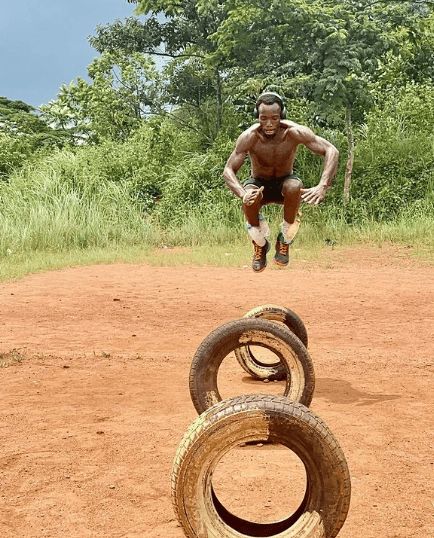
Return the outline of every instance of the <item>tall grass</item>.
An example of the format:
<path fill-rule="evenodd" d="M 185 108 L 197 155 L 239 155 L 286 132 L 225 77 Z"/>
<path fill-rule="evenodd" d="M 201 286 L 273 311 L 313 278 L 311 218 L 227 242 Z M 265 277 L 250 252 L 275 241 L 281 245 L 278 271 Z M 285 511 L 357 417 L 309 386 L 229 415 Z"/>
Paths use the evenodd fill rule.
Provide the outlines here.
<path fill-rule="evenodd" d="M 35 158 L 8 176 L 8 182 L 0 181 L 0 280 L 31 272 L 70 265 L 104 262 L 146 260 L 152 263 L 206 263 L 218 265 L 249 264 L 251 245 L 246 230 L 240 202 L 225 185 L 221 173 L 235 142 L 225 138 L 207 150 L 192 147 L 192 142 L 184 135 L 176 137 L 168 125 L 163 124 L 164 132 L 148 124 L 132 139 L 124 143 L 107 142 L 100 145 L 61 150 L 39 159 Z M 390 242 L 411 245 L 428 256 L 434 257 L 434 148 L 432 136 L 424 136 L 422 145 L 413 137 L 404 156 L 400 137 L 396 138 L 394 129 L 390 129 L 389 146 L 378 156 L 374 150 L 384 134 L 374 121 L 373 141 L 367 138 L 361 143 L 354 170 L 351 200 L 345 204 L 342 199 L 344 164 L 343 159 L 332 191 L 318 208 L 303 205 L 302 226 L 296 240 L 296 248 L 316 252 L 326 245 L 344 246 L 362 242 L 379 245 Z M 322 159 L 301 147 L 297 161 L 298 171 L 306 186 L 316 185 L 322 169 Z M 272 229 L 271 242 L 278 233 L 282 219 L 282 207 L 269 205 L 263 211 Z M 239 172 L 240 180 L 248 178 L 249 170 L 246 164 Z M 336 137 L 335 144 L 344 144 L 342 137 Z M 167 132 L 173 135 L 169 145 Z"/>
<path fill-rule="evenodd" d="M 84 187 L 66 183 L 57 168 L 52 166 L 46 166 L 42 168 L 26 168 L 11 177 L 9 183 L 0 186 L 0 258 L 15 253 L 30 253 L 36 251 L 57 252 L 79 248 L 105 247 L 118 244 L 133 245 L 140 243 L 150 245 L 159 242 L 153 226 L 141 213 L 140 208 L 131 198 L 130 193 L 125 183 L 115 183 L 90 177 Z"/>
<path fill-rule="evenodd" d="M 65 182 L 58 167 L 51 164 L 40 167 L 28 167 L 12 176 L 9 183 L 0 185 L 0 281 L 31 272 L 70 265 L 120 261 L 148 260 L 152 263 L 186 263 L 222 265 L 249 263 L 251 247 L 240 206 L 234 209 L 233 200 L 225 206 L 225 195 L 214 194 L 215 209 L 198 207 L 184 213 L 184 218 L 165 225 L 159 224 L 158 218 L 145 215 L 140 206 L 132 198 L 126 182 L 112 182 L 89 176 L 82 186 L 79 181 Z M 351 224 L 346 223 L 344 206 L 340 212 L 331 204 L 314 208 L 303 206 L 302 226 L 296 239 L 296 248 L 315 251 L 326 245 L 343 246 L 359 243 L 398 243 L 411 245 L 428 256 L 434 256 L 434 202 L 428 197 L 422 201 L 418 201 L 393 221 L 379 222 L 366 218 Z M 272 229 L 271 241 L 278 234 L 282 217 L 282 207 L 269 205 L 263 211 Z M 164 250 L 175 246 L 188 247 L 169 257 L 164 255 Z M 159 255 L 151 252 L 157 247 L 163 247 Z"/>
<path fill-rule="evenodd" d="M 102 207 L 96 204 L 84 204 L 71 210 L 59 203 L 56 209 L 36 207 L 32 209 L 33 217 L 26 225 L 16 219 L 16 230 L 9 222 L 9 243 L 1 237 L 2 252 L 0 256 L 0 281 L 6 280 L 42 270 L 58 269 L 68 266 L 121 262 L 144 262 L 156 265 L 182 265 L 186 264 L 224 266 L 249 266 L 252 253 L 251 243 L 242 219 L 238 223 L 210 220 L 202 215 L 190 215 L 182 225 L 164 229 L 145 220 L 135 207 L 127 203 L 116 204 L 117 217 L 114 222 L 107 218 L 107 207 Z M 403 217 L 387 223 L 370 222 L 350 226 L 342 219 L 333 218 L 320 224 L 304 219 L 292 251 L 292 258 L 320 259 L 322 248 L 343 248 L 362 243 L 377 246 L 392 243 L 413 246 L 412 254 L 434 260 L 434 218 L 432 213 L 412 218 Z M 272 233 L 269 239 L 273 242 L 280 227 L 281 217 L 276 213 L 268 216 Z M 6 219 L 2 216 L 0 226 L 4 224 Z M 21 229 L 24 238 L 18 236 Z"/>

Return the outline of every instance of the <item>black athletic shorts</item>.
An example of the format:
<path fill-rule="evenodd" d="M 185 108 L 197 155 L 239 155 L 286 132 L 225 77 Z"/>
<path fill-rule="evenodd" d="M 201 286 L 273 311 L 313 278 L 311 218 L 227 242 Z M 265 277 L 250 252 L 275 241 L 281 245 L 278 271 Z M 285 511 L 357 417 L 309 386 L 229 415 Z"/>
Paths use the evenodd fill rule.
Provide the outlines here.
<path fill-rule="evenodd" d="M 259 188 L 263 186 L 264 188 L 262 205 L 266 205 L 268 203 L 283 203 L 284 199 L 282 193 L 282 187 L 284 182 L 288 179 L 294 179 L 302 183 L 298 176 L 294 173 L 285 176 L 280 178 L 272 178 L 268 179 L 264 178 L 256 178 L 250 177 L 245 183 L 244 181 L 243 187 L 250 185 L 254 185 Z"/>

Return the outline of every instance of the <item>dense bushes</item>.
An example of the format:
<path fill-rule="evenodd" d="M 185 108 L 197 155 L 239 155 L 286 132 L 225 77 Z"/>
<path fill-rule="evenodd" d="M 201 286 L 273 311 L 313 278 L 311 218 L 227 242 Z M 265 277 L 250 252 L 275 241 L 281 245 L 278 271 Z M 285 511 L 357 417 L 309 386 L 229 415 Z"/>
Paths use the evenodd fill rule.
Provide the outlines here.
<path fill-rule="evenodd" d="M 177 225 L 182 224 L 190 213 L 206 216 L 213 221 L 224 219 L 228 222 L 236 220 L 240 205 L 239 200 L 233 196 L 225 184 L 222 174 L 223 168 L 228 157 L 233 149 L 229 141 L 219 146 L 202 154 L 197 153 L 185 157 L 177 166 L 173 167 L 164 184 L 161 201 L 155 209 L 155 213 L 162 225 Z"/>
<path fill-rule="evenodd" d="M 377 220 L 391 219 L 408 210 L 416 201 L 420 207 L 420 202 L 432 196 L 434 189 L 434 87 L 409 84 L 396 95 L 390 96 L 381 107 L 376 108 L 368 117 L 367 124 L 357 145 L 351 193 L 353 207 L 358 210 L 362 208 L 367 217 Z"/>
<path fill-rule="evenodd" d="M 0 181 L 7 181 L 10 174 L 19 169 L 25 164 L 36 159 L 41 155 L 46 153 L 44 146 L 40 144 L 42 138 L 46 134 L 30 136 L 13 136 L 0 132 Z"/>
<path fill-rule="evenodd" d="M 106 246 L 113 243 L 132 244 L 156 244 L 162 241 L 174 244 L 194 244 L 206 240 L 221 242 L 237 236 L 244 227 L 240 200 L 229 191 L 222 177 L 223 166 L 233 149 L 238 132 L 223 131 L 211 147 L 205 149 L 197 135 L 174 126 L 169 118 L 155 118 L 147 121 L 125 142 L 105 141 L 97 145 L 68 146 L 61 149 L 34 152 L 26 139 L 1 135 L 0 156 L 1 170 L 8 181 L 0 181 L 0 257 L 9 251 L 60 250 L 70 247 Z M 343 193 L 347 151 L 347 137 L 339 131 L 314 131 L 335 144 L 340 151 L 340 166 L 333 188 L 319 207 L 303 206 L 304 222 L 321 229 L 330 221 L 360 226 L 367 222 L 387 221 L 404 216 L 432 214 L 434 205 L 434 136 L 432 132 L 434 121 L 434 87 L 409 85 L 398 94 L 391 95 L 369 114 L 366 123 L 356 134 L 356 151 L 349 202 L 344 202 Z M 323 159 L 300 146 L 296 160 L 296 170 L 308 188 L 320 181 Z M 280 208 L 269 207 L 265 211 L 274 224 L 281 218 Z M 239 172 L 241 182 L 250 175 L 247 162 Z"/>

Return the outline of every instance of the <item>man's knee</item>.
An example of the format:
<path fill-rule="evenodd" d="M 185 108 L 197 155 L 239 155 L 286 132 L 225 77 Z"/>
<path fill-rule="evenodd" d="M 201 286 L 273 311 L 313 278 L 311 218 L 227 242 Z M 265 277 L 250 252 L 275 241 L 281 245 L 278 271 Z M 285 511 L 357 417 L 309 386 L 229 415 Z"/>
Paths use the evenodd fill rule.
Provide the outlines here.
<path fill-rule="evenodd" d="M 249 213 L 254 213 L 258 212 L 261 206 L 263 198 L 263 193 L 259 192 L 256 198 L 252 204 L 246 205 L 243 201 L 242 207 L 246 216 L 247 217 Z M 254 192 L 259 190 L 259 187 L 258 187 L 254 185 L 246 185 L 245 188 L 246 193 L 249 192 L 253 191 Z"/>
<path fill-rule="evenodd" d="M 297 198 L 301 196 L 300 189 L 302 189 L 303 185 L 301 181 L 291 178 L 289 178 L 283 183 L 282 188 L 282 194 L 284 198 Z"/>

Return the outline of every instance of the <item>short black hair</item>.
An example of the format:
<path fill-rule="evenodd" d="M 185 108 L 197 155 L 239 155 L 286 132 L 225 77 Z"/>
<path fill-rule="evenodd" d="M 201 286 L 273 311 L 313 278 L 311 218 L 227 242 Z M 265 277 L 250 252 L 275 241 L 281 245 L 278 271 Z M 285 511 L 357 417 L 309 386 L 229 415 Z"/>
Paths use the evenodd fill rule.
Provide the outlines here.
<path fill-rule="evenodd" d="M 276 103 L 280 106 L 281 112 L 281 117 L 283 120 L 286 116 L 286 109 L 282 97 L 278 94 L 274 92 L 265 92 L 259 96 L 256 102 L 255 109 L 255 117 L 258 118 L 259 116 L 259 106 L 262 104 L 271 105 Z"/>

